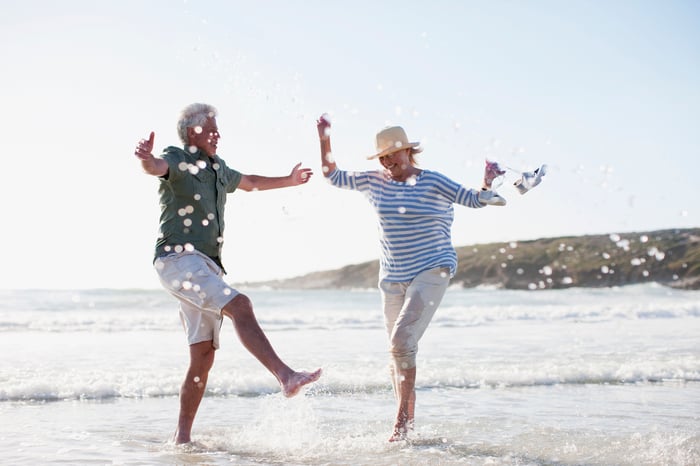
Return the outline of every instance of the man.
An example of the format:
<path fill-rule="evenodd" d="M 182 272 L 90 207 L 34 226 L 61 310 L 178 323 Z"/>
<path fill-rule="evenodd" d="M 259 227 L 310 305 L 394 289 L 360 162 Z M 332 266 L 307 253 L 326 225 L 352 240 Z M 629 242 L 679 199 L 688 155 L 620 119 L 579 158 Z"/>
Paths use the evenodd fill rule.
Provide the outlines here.
<path fill-rule="evenodd" d="M 216 153 L 220 134 L 216 123 L 217 110 L 208 104 L 194 103 L 184 109 L 178 123 L 178 133 L 185 147 L 168 147 L 160 157 L 153 157 L 154 133 L 137 144 L 135 153 L 146 173 L 158 177 L 160 181 L 160 233 L 157 241 L 154 264 L 162 284 L 180 303 L 180 315 L 190 346 L 190 363 L 180 394 L 180 413 L 174 439 L 177 444 L 190 442 L 192 425 L 207 384 L 208 375 L 214 361 L 215 350 L 219 348 L 219 334 L 224 315 L 230 318 L 242 343 L 278 380 L 283 394 L 288 397 L 296 395 L 303 386 L 319 379 L 322 369 L 311 372 L 295 372 L 279 358 L 257 322 L 250 298 L 228 286 L 222 277 L 225 272 L 221 260 L 224 224 L 224 210 L 227 194 L 239 189 L 246 191 L 273 189 L 296 186 L 308 182 L 312 173 L 310 169 L 296 165 L 288 176 L 280 177 L 245 175 L 229 167 Z"/>

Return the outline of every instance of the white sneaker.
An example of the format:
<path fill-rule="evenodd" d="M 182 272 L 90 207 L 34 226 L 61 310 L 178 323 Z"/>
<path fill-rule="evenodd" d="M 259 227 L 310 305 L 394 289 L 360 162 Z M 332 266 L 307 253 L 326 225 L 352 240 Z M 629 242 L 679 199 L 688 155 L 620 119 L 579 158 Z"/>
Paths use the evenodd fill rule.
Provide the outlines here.
<path fill-rule="evenodd" d="M 478 199 L 480 203 L 485 205 L 502 206 L 506 205 L 506 199 L 502 197 L 495 191 L 482 189 L 478 195 Z"/>
<path fill-rule="evenodd" d="M 541 167 L 537 169 L 532 172 L 523 172 L 522 177 L 514 182 L 514 187 L 519 191 L 521 195 L 524 194 L 535 187 L 541 183 L 542 178 L 546 173 L 546 165 L 542 165 Z"/>

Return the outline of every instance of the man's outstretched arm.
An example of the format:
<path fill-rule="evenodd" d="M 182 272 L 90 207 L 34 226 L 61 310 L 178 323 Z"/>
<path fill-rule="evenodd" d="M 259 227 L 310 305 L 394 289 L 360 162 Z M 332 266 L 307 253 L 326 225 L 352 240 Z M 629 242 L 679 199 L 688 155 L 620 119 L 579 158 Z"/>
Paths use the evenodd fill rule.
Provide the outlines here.
<path fill-rule="evenodd" d="M 258 191 L 296 186 L 307 183 L 313 174 L 311 169 L 307 168 L 300 168 L 301 163 L 298 163 L 292 170 L 288 176 L 278 177 L 271 177 L 256 175 L 243 175 L 238 188 L 247 191 Z"/>
<path fill-rule="evenodd" d="M 166 161 L 162 159 L 154 157 L 152 153 L 154 142 L 154 132 L 150 132 L 149 139 L 141 139 L 138 143 L 135 150 L 134 155 L 140 159 L 143 170 L 148 174 L 155 176 L 165 176 L 168 172 L 168 165 Z"/>

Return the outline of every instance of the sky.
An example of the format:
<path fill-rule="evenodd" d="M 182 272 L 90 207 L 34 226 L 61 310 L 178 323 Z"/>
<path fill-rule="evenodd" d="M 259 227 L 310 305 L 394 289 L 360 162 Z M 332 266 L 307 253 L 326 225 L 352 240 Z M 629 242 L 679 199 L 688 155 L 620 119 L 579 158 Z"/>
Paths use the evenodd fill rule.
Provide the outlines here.
<path fill-rule="evenodd" d="M 191 102 L 208 102 L 219 110 L 220 156 L 242 173 L 275 176 L 287 175 L 298 161 L 314 170 L 312 180 L 304 186 L 264 192 L 237 192 L 228 196 L 223 260 L 231 283 L 284 278 L 378 258 L 376 218 L 362 194 L 332 188 L 322 177 L 315 120 L 323 113 L 331 115 L 333 155 L 342 170 L 378 169 L 378 162 L 365 160 L 374 150 L 374 134 L 387 125 L 403 125 L 410 140 L 422 142 L 419 167 L 439 171 L 468 187 L 479 187 L 486 158 L 510 168 L 498 191 L 509 202 L 505 207 L 455 208 L 454 246 L 592 234 L 615 234 L 700 226 L 700 27 L 700 3 L 694 1 L 510 0 L 456 1 L 218 1 L 214 0 L 0 1 L 0 94 L 5 174 L 0 186 L 3 203 L 0 239 L 4 248 L 0 288 L 159 288 L 151 262 L 158 224 L 158 180 L 143 173 L 133 153 L 137 141 L 154 130 L 156 149 L 180 144 L 175 127 L 180 110 Z M 530 171 L 546 163 L 548 170 L 541 185 L 522 196 L 512 187 L 520 171 Z"/>

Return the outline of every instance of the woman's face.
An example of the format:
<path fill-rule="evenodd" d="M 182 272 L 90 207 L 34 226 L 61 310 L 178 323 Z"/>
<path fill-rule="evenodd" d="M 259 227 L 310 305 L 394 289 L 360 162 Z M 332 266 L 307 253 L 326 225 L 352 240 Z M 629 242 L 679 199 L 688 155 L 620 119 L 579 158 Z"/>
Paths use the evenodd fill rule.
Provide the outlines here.
<path fill-rule="evenodd" d="M 407 149 L 403 149 L 379 158 L 381 164 L 391 175 L 393 179 L 402 180 L 413 174 L 414 171 L 410 155 L 412 149 L 408 148 Z"/>

